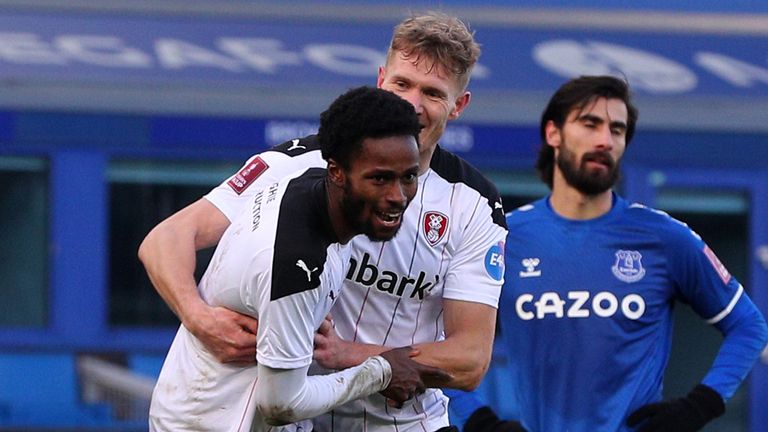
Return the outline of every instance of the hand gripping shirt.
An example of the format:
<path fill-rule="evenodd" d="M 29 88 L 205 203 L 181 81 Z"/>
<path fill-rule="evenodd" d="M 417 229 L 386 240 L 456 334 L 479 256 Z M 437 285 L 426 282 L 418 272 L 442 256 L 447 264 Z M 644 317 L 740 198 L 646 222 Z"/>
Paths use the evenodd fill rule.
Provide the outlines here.
<path fill-rule="evenodd" d="M 244 209 L 235 217 L 223 236 L 199 285 L 200 294 L 208 304 L 225 307 L 258 319 L 257 360 L 260 364 L 279 369 L 296 369 L 310 365 L 312 358 L 314 334 L 338 296 L 349 261 L 350 247 L 338 242 L 329 221 L 324 180 L 326 170 L 314 168 L 288 177 L 257 191 L 245 201 Z M 151 430 L 261 431 L 270 430 L 255 410 L 254 392 L 257 385 L 257 368 L 221 364 L 185 327 L 181 326 L 170 348 L 154 391 L 150 411 Z"/>
<path fill-rule="evenodd" d="M 703 318 L 728 335 L 727 328 L 756 310 L 741 286 L 704 242 L 684 224 L 659 211 L 637 204 L 630 204 L 614 194 L 613 208 L 606 214 L 590 221 L 566 220 L 552 211 L 546 198 L 520 208 L 507 215 L 509 230 L 506 245 L 507 270 L 500 308 L 501 335 L 510 353 L 511 376 L 510 389 L 524 426 L 531 432 L 558 431 L 630 431 L 625 424 L 627 416 L 643 405 L 661 400 L 662 382 L 670 351 L 672 327 L 672 306 L 675 301 L 687 303 Z M 731 395 L 749 368 L 731 374 L 733 365 L 716 363 L 702 383 L 714 387 L 725 399 Z"/>
<path fill-rule="evenodd" d="M 352 253 L 343 292 L 332 311 L 337 332 L 344 340 L 395 347 L 444 340 L 442 299 L 477 302 L 497 307 L 504 270 L 503 252 L 506 229 L 500 199 L 496 188 L 471 165 L 438 147 L 435 151 L 428 171 L 420 175 L 417 194 L 404 213 L 402 225 L 396 237 L 388 242 L 373 242 L 360 235 L 350 242 Z M 353 430 L 384 431 L 433 430 L 448 425 L 447 399 L 438 388 L 430 390 L 406 403 L 401 410 L 390 407 L 379 393 L 357 400 L 336 409 L 318 424 L 317 428 L 339 432 Z M 285 143 L 250 159 L 261 159 L 269 166 L 254 183 L 272 175 L 269 170 L 295 169 L 312 163 L 323 164 L 314 136 Z M 229 179 L 205 197 L 229 217 L 229 212 L 248 201 L 242 198 L 252 193 L 250 187 L 237 193 Z"/>

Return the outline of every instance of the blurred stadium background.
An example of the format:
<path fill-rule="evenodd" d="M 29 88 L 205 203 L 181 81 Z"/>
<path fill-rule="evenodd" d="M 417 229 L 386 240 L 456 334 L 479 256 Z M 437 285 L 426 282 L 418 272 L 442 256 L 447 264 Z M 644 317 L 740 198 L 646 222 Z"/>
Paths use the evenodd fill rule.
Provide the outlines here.
<path fill-rule="evenodd" d="M 359 1 L 123 0 L 0 0 L 0 296 L 0 430 L 145 430 L 149 393 L 178 322 L 155 293 L 135 256 L 139 241 L 158 221 L 191 202 L 237 169 L 248 156 L 282 140 L 313 132 L 318 115 L 336 95 L 353 86 L 373 83 L 393 26 L 411 11 L 439 10 L 458 15 L 470 24 L 485 49 L 471 85 L 473 101 L 462 120 L 449 128 L 442 144 L 475 164 L 497 183 L 509 209 L 547 193 L 531 169 L 538 146 L 538 117 L 552 91 L 567 78 L 580 74 L 612 73 L 626 76 L 635 90 L 640 111 L 639 131 L 625 158 L 621 192 L 629 198 L 669 211 L 699 232 L 746 287 L 765 315 L 768 307 L 768 2 L 635 0 L 630 8 L 608 0 Z M 721 336 L 683 307 L 678 310 L 675 346 L 664 389 L 669 396 L 683 394 L 707 371 Z M 768 431 L 768 352 L 721 417 L 708 431 Z M 480 392 L 504 415 L 515 412 L 503 395 L 506 354 L 499 349 Z M 211 253 L 202 252 L 199 272 Z"/>

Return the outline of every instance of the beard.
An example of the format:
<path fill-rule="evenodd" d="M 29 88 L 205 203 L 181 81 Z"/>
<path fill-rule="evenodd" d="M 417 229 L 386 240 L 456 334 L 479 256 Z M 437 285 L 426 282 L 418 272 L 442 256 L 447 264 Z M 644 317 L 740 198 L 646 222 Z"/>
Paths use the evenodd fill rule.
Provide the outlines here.
<path fill-rule="evenodd" d="M 371 219 L 362 217 L 364 213 L 367 202 L 366 200 L 357 196 L 353 189 L 352 185 L 347 181 L 343 186 L 344 195 L 341 200 L 341 207 L 342 213 L 348 224 L 355 232 L 363 234 L 370 240 L 375 242 L 391 240 L 399 230 L 399 228 L 393 231 L 379 232 L 375 229 Z M 372 213 L 375 208 L 375 203 L 370 203 Z"/>
<path fill-rule="evenodd" d="M 620 169 L 619 164 L 607 151 L 600 151 L 585 153 L 582 157 L 580 162 L 577 162 L 575 153 L 571 152 L 567 147 L 564 141 L 560 147 L 560 151 L 556 158 L 556 162 L 566 182 L 580 192 L 586 195 L 598 195 L 612 188 L 618 180 L 620 175 Z M 588 161 L 596 161 L 604 164 L 607 168 L 607 172 L 604 170 L 589 170 L 586 165 Z"/>

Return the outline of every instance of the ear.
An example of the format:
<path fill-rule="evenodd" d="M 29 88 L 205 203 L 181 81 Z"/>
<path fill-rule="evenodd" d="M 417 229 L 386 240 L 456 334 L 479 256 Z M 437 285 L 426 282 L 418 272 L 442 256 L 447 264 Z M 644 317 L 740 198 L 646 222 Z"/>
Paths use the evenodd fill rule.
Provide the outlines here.
<path fill-rule="evenodd" d="M 377 88 L 382 88 L 382 86 L 384 82 L 386 71 L 384 66 L 379 66 L 378 70 L 377 79 Z"/>
<path fill-rule="evenodd" d="M 549 120 L 545 127 L 545 135 L 547 143 L 554 148 L 559 148 L 562 141 L 562 134 L 560 129 L 555 125 L 554 121 Z"/>
<path fill-rule="evenodd" d="M 449 114 L 448 120 L 454 120 L 458 118 L 466 107 L 469 105 L 471 97 L 471 93 L 466 90 L 463 94 L 456 99 L 454 108 Z"/>
<path fill-rule="evenodd" d="M 327 165 L 327 174 L 329 181 L 333 184 L 338 187 L 343 187 L 345 180 L 345 173 L 341 166 L 334 161 L 333 159 L 329 159 Z"/>

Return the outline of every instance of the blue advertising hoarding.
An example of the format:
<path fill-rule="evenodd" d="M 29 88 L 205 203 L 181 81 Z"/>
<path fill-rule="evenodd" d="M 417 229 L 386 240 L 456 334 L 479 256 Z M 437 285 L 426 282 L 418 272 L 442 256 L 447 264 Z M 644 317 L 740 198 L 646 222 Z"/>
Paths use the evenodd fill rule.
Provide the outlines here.
<path fill-rule="evenodd" d="M 148 86 L 196 85 L 214 88 L 229 85 L 251 85 L 284 88 L 373 84 L 378 66 L 383 62 L 392 24 L 386 23 L 259 21 L 199 19 L 193 21 L 165 18 L 16 14 L 0 16 L 0 79 L 10 82 L 49 80 L 90 83 L 144 84 Z M 659 97 L 681 95 L 711 95 L 735 97 L 768 97 L 768 36 L 567 30 L 557 29 L 504 28 L 480 25 L 473 27 L 483 47 L 481 62 L 474 74 L 472 88 L 479 91 L 548 92 L 565 78 L 577 74 L 613 73 L 625 75 L 638 93 Z"/>
<path fill-rule="evenodd" d="M 337 94 L 352 86 L 375 83 L 378 68 L 383 62 L 393 23 L 328 20 L 254 19 L 166 16 L 17 13 L 0 15 L 0 109 L 10 112 L 17 110 L 148 114 L 148 137 L 131 140 L 144 148 L 164 149 L 181 146 L 208 149 L 252 151 L 315 130 L 317 116 Z M 613 74 L 626 77 L 635 91 L 641 111 L 639 140 L 652 131 L 768 133 L 768 34 L 596 30 L 490 25 L 471 25 L 484 51 L 471 81 L 472 102 L 458 123 L 451 123 L 441 144 L 469 158 L 490 164 L 534 156 L 539 141 L 533 130 L 549 94 L 566 79 L 581 74 Z M 5 144 L 61 143 L 60 115 L 54 119 L 24 116 L 0 129 Z M 125 132 L 104 126 L 94 143 L 125 148 Z"/>

